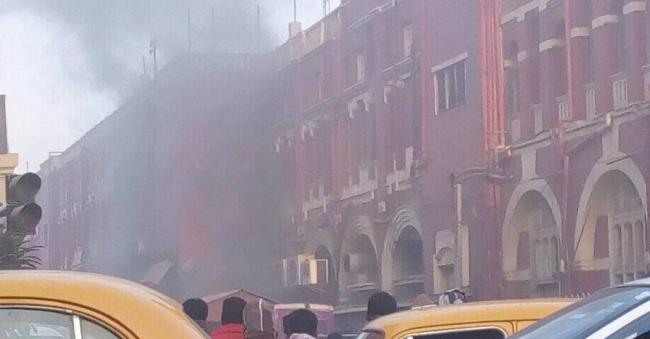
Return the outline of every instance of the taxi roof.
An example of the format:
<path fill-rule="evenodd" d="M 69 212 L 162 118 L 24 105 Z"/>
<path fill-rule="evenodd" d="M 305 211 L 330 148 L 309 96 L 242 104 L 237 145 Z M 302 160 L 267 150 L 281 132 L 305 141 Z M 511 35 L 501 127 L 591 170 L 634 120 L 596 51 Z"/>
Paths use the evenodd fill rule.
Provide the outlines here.
<path fill-rule="evenodd" d="M 650 287 L 650 278 L 642 278 L 644 279 L 640 279 L 629 282 L 622 285 L 616 286 L 617 287 L 640 286 L 638 287 Z"/>
<path fill-rule="evenodd" d="M 485 322 L 512 321 L 537 320 L 559 309 L 567 306 L 576 300 L 570 299 L 528 299 L 524 300 L 514 300 L 479 302 L 451 305 L 436 306 L 424 309 L 411 310 L 400 312 L 380 318 L 368 324 L 363 330 L 370 331 L 383 331 L 393 333 L 399 333 L 410 329 L 468 323 Z"/>
<path fill-rule="evenodd" d="M 48 302 L 80 306 L 84 309 L 103 314 L 133 331 L 139 336 L 153 337 L 165 330 L 167 334 L 175 334 L 180 335 L 197 334 L 189 337 L 203 338 L 201 332 L 190 319 L 185 316 L 180 305 L 172 299 L 162 294 L 133 282 L 118 278 L 89 273 L 68 272 L 56 271 L 24 270 L 22 271 L 0 271 L 0 304 L 16 304 L 15 300 L 20 300 L 20 304 L 29 304 L 29 299 L 40 305 Z"/>

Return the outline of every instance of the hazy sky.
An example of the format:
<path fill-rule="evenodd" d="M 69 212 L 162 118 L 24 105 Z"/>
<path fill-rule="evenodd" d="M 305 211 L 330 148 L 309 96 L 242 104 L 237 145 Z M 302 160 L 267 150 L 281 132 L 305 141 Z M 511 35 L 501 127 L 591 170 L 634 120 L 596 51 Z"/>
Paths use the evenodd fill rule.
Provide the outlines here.
<path fill-rule="evenodd" d="M 46 159 L 49 152 L 64 150 L 98 122 L 117 108 L 128 96 L 142 72 L 142 55 L 146 56 L 149 64 L 149 43 L 154 36 L 158 42 L 161 62 L 187 49 L 187 9 L 191 15 L 194 50 L 246 51 L 254 21 L 254 0 L 5 0 L 0 11 L 0 94 L 7 94 L 8 127 L 10 151 L 20 153 L 19 173 L 26 170 L 37 171 L 41 162 Z M 292 0 L 259 0 L 268 44 L 278 44 L 287 38 L 287 23 L 292 19 Z M 306 26 L 316 21 L 322 15 L 322 0 L 298 0 L 298 19 Z M 338 6 L 340 0 L 331 0 L 332 7 Z M 216 31 L 219 39 L 212 39 Z M 211 45 L 205 42 L 209 37 Z"/>

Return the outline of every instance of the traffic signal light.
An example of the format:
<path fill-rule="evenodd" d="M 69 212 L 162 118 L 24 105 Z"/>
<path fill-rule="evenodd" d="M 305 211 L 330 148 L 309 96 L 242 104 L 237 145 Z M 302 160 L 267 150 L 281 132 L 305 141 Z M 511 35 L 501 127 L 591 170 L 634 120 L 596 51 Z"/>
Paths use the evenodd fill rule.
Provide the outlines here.
<path fill-rule="evenodd" d="M 6 217 L 6 233 L 22 235 L 32 235 L 36 233 L 36 227 L 40 221 L 42 214 L 42 210 L 40 206 L 35 203 L 35 197 L 41 186 L 41 179 L 37 174 L 31 173 L 26 173 L 22 175 L 8 175 L 6 182 L 6 193 L 7 201 L 6 205 L 0 212 L 0 217 Z"/>

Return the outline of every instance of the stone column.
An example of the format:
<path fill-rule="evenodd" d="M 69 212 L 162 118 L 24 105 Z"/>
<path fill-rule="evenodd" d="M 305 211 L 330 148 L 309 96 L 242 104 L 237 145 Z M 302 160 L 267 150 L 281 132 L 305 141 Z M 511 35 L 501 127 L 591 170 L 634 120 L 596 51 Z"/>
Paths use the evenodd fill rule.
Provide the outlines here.
<path fill-rule="evenodd" d="M 625 70 L 628 83 L 628 98 L 629 102 L 641 102 L 644 98 L 644 73 L 641 68 L 647 63 L 646 58 L 646 3 L 641 0 L 626 0 L 623 10 L 624 17 L 622 19 L 625 25 L 625 43 L 626 49 Z"/>
<path fill-rule="evenodd" d="M 616 42 L 619 17 L 613 6 L 613 0 L 592 0 L 592 22 L 593 48 L 595 68 L 596 114 L 604 114 L 613 111 L 613 99 L 612 76 L 619 72 L 618 65 L 618 51 Z"/>

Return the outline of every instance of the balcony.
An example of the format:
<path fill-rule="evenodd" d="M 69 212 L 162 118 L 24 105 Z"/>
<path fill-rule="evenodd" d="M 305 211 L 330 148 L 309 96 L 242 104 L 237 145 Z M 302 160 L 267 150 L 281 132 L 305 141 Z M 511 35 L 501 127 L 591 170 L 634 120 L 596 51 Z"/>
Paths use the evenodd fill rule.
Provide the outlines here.
<path fill-rule="evenodd" d="M 350 173 L 348 180 L 348 186 L 344 188 L 340 199 L 345 200 L 351 198 L 360 196 L 374 192 L 378 188 L 378 184 L 376 178 L 377 169 L 375 165 L 370 166 L 365 166 L 359 169 L 359 178 L 358 183 L 354 184 L 354 175 Z"/>
<path fill-rule="evenodd" d="M 624 78 L 624 74 L 620 73 L 614 76 L 613 85 L 613 101 L 614 109 L 617 110 L 625 108 L 629 104 L 628 97 L 628 83 L 626 78 Z"/>
<path fill-rule="evenodd" d="M 586 114 L 586 119 L 589 121 L 593 120 L 596 116 L 597 113 L 596 108 L 596 94 L 594 85 L 593 83 L 585 86 Z"/>
<path fill-rule="evenodd" d="M 398 165 L 397 157 L 403 154 L 393 154 L 393 170 L 387 175 L 386 180 L 387 189 L 389 194 L 395 192 L 405 190 L 411 187 L 409 181 L 411 178 L 411 170 L 414 164 L 414 149 L 412 146 L 406 148 L 403 153 L 404 159 L 404 169 L 398 169 Z"/>
<path fill-rule="evenodd" d="M 560 121 L 565 122 L 569 121 L 572 119 L 570 110 L 569 109 L 569 105 L 568 100 L 566 95 L 556 98 L 556 100 L 558 104 L 558 113 Z"/>

